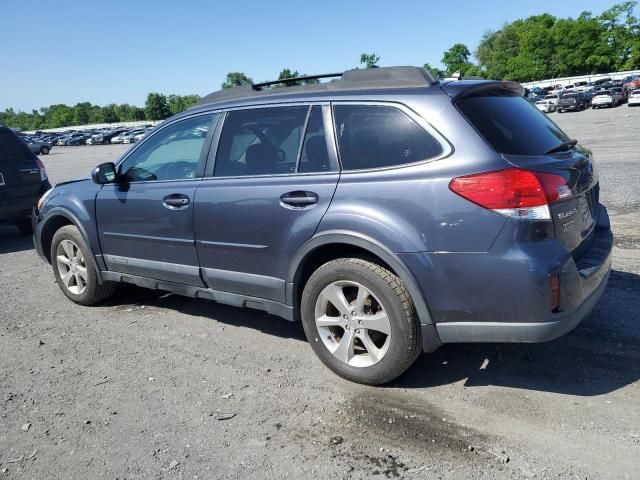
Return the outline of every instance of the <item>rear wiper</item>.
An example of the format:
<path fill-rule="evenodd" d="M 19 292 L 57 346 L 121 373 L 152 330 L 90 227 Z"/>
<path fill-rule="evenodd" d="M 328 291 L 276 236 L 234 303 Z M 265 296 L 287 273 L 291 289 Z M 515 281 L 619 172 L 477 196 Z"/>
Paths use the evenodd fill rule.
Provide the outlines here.
<path fill-rule="evenodd" d="M 578 140 L 574 139 L 570 139 L 570 140 L 565 141 L 544 152 L 544 156 L 545 155 L 557 152 L 570 150 L 574 148 L 577 144 Z"/>

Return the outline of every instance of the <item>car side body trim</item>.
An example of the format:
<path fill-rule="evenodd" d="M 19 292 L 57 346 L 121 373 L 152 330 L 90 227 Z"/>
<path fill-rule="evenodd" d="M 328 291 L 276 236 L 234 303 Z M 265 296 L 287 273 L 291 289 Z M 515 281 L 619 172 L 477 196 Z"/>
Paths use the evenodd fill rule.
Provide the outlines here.
<path fill-rule="evenodd" d="M 293 308 L 279 302 L 251 296 L 206 288 L 198 287 L 122 273 L 110 271 L 102 271 L 104 280 L 132 284 L 150 289 L 163 290 L 190 297 L 212 300 L 219 303 L 236 307 L 257 309 L 283 318 L 289 321 L 294 321 Z"/>

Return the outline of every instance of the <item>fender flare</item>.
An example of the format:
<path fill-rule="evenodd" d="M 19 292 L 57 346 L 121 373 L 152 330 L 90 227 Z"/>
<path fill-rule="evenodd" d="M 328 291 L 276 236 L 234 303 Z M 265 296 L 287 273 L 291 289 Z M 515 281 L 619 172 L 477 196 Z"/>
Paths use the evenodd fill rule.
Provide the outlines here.
<path fill-rule="evenodd" d="M 338 243 L 352 245 L 366 250 L 380 258 L 389 265 L 403 282 L 407 288 L 415 306 L 418 316 L 421 325 L 433 325 L 433 321 L 423 295 L 413 274 L 409 271 L 401 260 L 391 251 L 378 241 L 369 237 L 355 232 L 344 230 L 329 230 L 316 235 L 301 246 L 293 257 L 287 275 L 287 297 L 293 305 L 293 286 L 300 268 L 307 255 L 317 248 L 325 245 Z"/>
<path fill-rule="evenodd" d="M 70 211 L 63 207 L 57 206 L 46 212 L 46 215 L 40 223 L 38 230 L 37 240 L 39 244 L 40 250 L 44 251 L 42 244 L 41 232 L 54 217 L 61 216 L 70 221 L 79 231 L 85 243 L 91 252 L 91 256 L 94 262 L 94 267 L 99 283 L 103 283 L 103 280 L 101 272 L 95 252 L 94 252 L 85 228 L 78 218 Z"/>

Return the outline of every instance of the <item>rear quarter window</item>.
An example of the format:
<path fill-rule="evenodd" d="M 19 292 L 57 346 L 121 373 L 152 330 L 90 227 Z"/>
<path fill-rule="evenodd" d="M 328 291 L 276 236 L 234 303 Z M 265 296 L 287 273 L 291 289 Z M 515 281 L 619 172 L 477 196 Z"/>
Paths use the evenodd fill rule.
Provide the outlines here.
<path fill-rule="evenodd" d="M 425 160 L 441 155 L 443 149 L 439 142 L 423 128 L 397 107 L 378 105 L 343 105 L 335 104 L 334 109 L 335 125 L 341 162 L 343 170 L 355 170 L 397 166 Z"/>
<path fill-rule="evenodd" d="M 513 155 L 540 155 L 570 138 L 547 116 L 522 97 L 514 96 L 487 95 L 460 99 L 456 103 L 457 107 L 467 119 L 494 149 L 501 153 Z"/>

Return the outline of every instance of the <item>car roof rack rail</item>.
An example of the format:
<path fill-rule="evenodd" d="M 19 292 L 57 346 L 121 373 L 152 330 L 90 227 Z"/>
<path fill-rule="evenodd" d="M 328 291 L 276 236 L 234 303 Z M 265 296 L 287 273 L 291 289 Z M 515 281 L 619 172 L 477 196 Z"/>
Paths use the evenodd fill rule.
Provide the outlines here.
<path fill-rule="evenodd" d="M 428 87 L 438 82 L 422 67 L 401 66 L 399 67 L 385 67 L 365 69 L 354 69 L 339 73 L 312 75 L 277 80 L 223 89 L 209 94 L 205 96 L 191 108 L 195 108 L 205 105 L 260 96 L 293 95 L 297 94 L 302 95 L 329 92 L 403 88 L 415 88 Z M 266 88 L 272 85 L 302 82 L 306 80 L 328 78 L 338 78 L 329 82 L 304 84 L 274 89 Z"/>
<path fill-rule="evenodd" d="M 339 73 L 329 73 L 325 74 L 309 75 L 294 77 L 287 78 L 271 81 L 256 83 L 251 85 L 252 89 L 256 91 L 262 91 L 263 87 L 268 87 L 274 85 L 285 83 L 295 83 L 300 81 L 315 80 L 319 79 L 328 78 L 341 77 L 343 74 L 343 72 Z"/>

